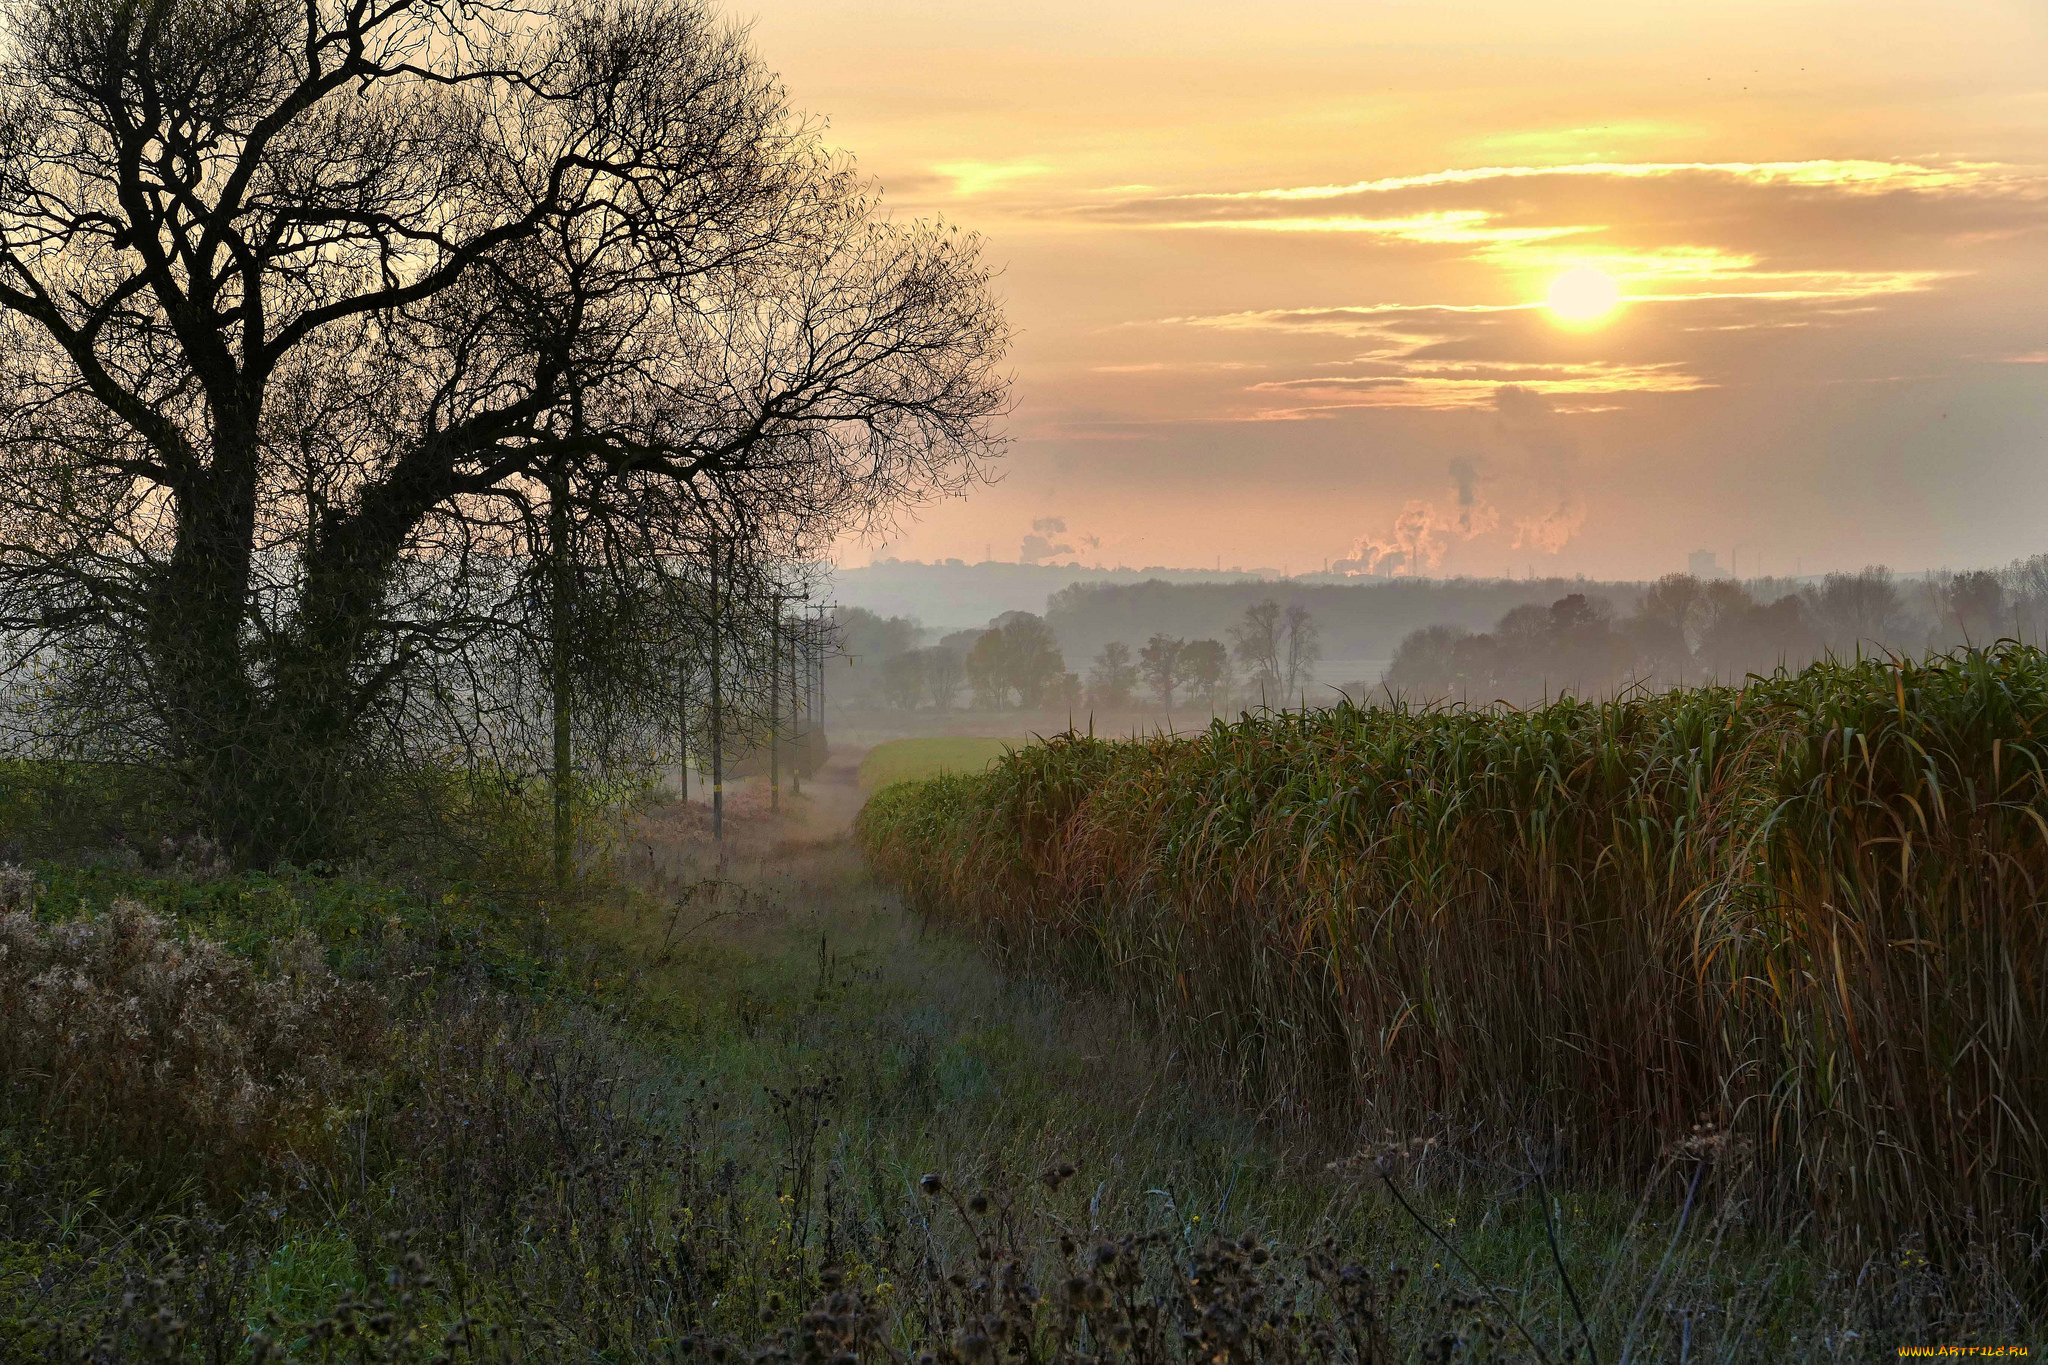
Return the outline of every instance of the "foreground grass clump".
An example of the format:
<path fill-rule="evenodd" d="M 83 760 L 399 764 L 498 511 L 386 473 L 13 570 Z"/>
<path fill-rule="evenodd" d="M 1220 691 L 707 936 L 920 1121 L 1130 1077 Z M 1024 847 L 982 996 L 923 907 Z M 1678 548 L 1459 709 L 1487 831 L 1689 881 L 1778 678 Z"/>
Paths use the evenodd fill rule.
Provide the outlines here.
<path fill-rule="evenodd" d="M 1475 1128 L 1497 1135 L 1555 1134 L 1562 1156 L 1580 1172 L 1642 1173 L 1700 1147 L 1707 1179 L 1781 1227 L 1812 1218 L 1836 1246 L 1867 1252 L 1921 1244 L 1952 1264 L 1969 1255 L 2036 1284 L 2048 1173 L 2048 942 L 2042 902 L 2048 871 L 2048 657 L 2009 646 L 1924 661 L 1817 665 L 1795 675 L 1599 704 L 1567 699 L 1533 710 L 1356 708 L 1249 716 L 1190 737 L 1111 742 L 1069 735 L 1014 753 L 985 775 L 946 777 L 878 793 L 857 826 L 868 857 L 931 917 L 969 927 L 1022 961 L 1064 969 L 1137 999 L 1190 1057 L 1258 1103 L 1404 1134 Z"/>

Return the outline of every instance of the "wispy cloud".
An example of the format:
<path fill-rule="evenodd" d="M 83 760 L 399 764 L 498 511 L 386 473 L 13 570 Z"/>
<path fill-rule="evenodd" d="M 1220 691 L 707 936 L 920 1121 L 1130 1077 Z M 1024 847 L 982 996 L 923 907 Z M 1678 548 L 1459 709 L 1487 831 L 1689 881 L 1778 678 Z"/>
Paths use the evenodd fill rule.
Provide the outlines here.
<path fill-rule="evenodd" d="M 1089 372 L 1101 374 L 1124 374 L 1228 372 L 1265 368 L 1261 363 L 1235 361 L 1195 361 L 1175 362 L 1154 361 L 1089 366 Z"/>
<path fill-rule="evenodd" d="M 1560 401 L 1560 408 L 1578 411 L 1580 398 L 1611 398 L 1622 395 L 1684 393 L 1718 386 L 1674 363 L 1658 365 L 1562 365 L 1512 364 L 1459 367 L 1416 367 L 1415 372 L 1360 376 L 1318 375 L 1252 385 L 1249 392 L 1296 394 L 1316 401 L 1311 405 L 1321 411 L 1354 407 L 1476 408 L 1491 405 L 1496 390 L 1506 382 Z"/>
<path fill-rule="evenodd" d="M 1490 227 L 1499 215 L 1482 210 L 1448 210 L 1394 218 L 1379 219 L 1350 216 L 1214 219 L 1160 222 L 1148 225 L 1169 230 L 1233 230 L 1283 232 L 1325 232 L 1367 234 L 1410 242 L 1440 244 L 1494 244 L 1539 241 L 1600 231 L 1597 227 L 1569 225 L 1530 227 Z"/>
<path fill-rule="evenodd" d="M 1019 180 L 1045 175 L 1053 168 L 1037 160 L 990 162 L 963 160 L 934 164 L 930 168 L 933 173 L 952 181 L 952 192 L 955 197 L 970 198 L 1003 188 Z"/>
<path fill-rule="evenodd" d="M 2034 182 L 1998 163 L 1961 162 L 1943 166 L 1906 161 L 1814 159 L 1766 162 L 1594 162 L 1548 166 L 1489 166 L 1365 180 L 1345 184 L 1177 194 L 1164 199 L 1201 202 L 1322 200 L 1444 186 L 1551 177 L 1578 177 L 1639 180 L 1688 175 L 1708 176 L 1758 186 L 1782 185 L 1837 188 L 1863 193 L 1909 190 L 1927 191 L 1993 185 L 2025 186 Z"/>

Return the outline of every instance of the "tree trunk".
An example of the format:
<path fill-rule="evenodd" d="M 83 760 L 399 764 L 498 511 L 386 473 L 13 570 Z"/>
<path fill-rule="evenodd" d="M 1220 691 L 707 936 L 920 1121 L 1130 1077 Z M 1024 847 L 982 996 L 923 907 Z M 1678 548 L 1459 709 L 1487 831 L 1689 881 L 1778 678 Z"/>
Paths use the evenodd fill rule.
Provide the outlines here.
<path fill-rule="evenodd" d="M 721 605 L 719 593 L 719 541 L 714 535 L 711 541 L 710 599 L 710 724 L 713 832 L 719 849 L 720 872 L 723 871 L 723 747 Z"/>
<path fill-rule="evenodd" d="M 166 567 L 150 588 L 144 644 L 153 666 L 156 702 L 165 726 L 171 761 L 180 771 L 192 801 L 219 839 L 242 860 L 265 864 L 282 854 L 289 827 L 290 784 L 276 782 L 274 755 L 284 740 L 267 721 L 245 647 L 255 506 L 253 434 L 248 432 L 239 458 L 231 451 L 237 433 L 224 429 L 218 437 L 223 447 L 212 468 L 191 475 L 176 492 L 176 543 Z"/>

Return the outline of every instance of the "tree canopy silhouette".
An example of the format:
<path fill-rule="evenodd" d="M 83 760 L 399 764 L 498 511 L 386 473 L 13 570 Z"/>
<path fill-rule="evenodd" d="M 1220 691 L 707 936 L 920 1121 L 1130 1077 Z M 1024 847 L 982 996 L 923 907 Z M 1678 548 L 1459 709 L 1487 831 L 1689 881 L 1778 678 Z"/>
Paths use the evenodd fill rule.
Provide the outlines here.
<path fill-rule="evenodd" d="M 104 741 L 171 761 L 222 834 L 257 861 L 315 848 L 356 771 L 406 749 L 422 696 L 468 705 L 477 684 L 418 686 L 418 678 L 540 608 L 524 566 L 544 557 L 552 520 L 632 561 L 688 552 L 712 527 L 794 546 L 976 478 L 1003 405 L 1005 326 L 972 236 L 884 216 L 874 190 L 797 114 L 743 39 L 696 0 L 10 0 L 0 83 L 0 618 L 24 658 L 121 694 Z"/>

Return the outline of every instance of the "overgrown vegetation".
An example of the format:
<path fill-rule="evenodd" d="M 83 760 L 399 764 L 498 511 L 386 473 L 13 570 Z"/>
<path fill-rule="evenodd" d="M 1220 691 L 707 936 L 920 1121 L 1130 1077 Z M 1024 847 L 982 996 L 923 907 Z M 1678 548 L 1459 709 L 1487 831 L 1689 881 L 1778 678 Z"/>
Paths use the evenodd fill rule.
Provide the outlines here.
<path fill-rule="evenodd" d="M 1817 665 L 1797 674 L 1599 704 L 1568 699 L 1530 711 L 1352 707 L 1250 716 L 1191 737 L 1108 742 L 1071 734 L 1014 753 L 985 776 L 953 776 L 880 792 L 857 827 L 870 857 L 935 921 L 969 929 L 1022 965 L 1056 968 L 1134 1000 L 1204 1072 L 1258 1105 L 1367 1131 L 1483 1133 L 1505 1157 L 1526 1137 L 1579 1177 L 1640 1179 L 1675 1159 L 1697 1162 L 1702 1187 L 1768 1228 L 1818 1227 L 1840 1263 L 1928 1256 L 1989 1303 L 2039 1303 L 2043 1279 L 2048 952 L 2040 906 L 2048 871 L 2048 657 L 2007 646 L 1917 661 Z"/>
<path fill-rule="evenodd" d="M 231 874 L 202 848 L 159 868 L 44 863 L 6 884 L 34 907 L 9 933 L 78 948 L 97 972 L 119 960 L 117 922 L 150 920 L 154 958 L 183 957 L 263 998 L 306 999 L 308 988 L 360 1005 L 348 1065 L 328 1066 L 317 1047 L 280 1056 L 271 1083 L 301 1098 L 291 1123 L 200 1132 L 130 1121 L 92 1141 L 47 1103 L 50 1075 L 13 1069 L 0 1100 L 0 1359 L 113 1361 L 368 1360 L 1564 1360 L 1589 1331 L 1606 1358 L 1780 1359 L 1790 1350 L 1854 1359 L 1896 1336 L 1941 1341 L 2006 1325 L 1974 1317 L 1921 1271 L 1832 1278 L 1800 1242 L 1766 1238 L 1706 1195 L 1676 1227 L 1669 1210 L 1700 1165 L 1675 1162 L 1640 1205 L 1588 1186 L 1540 1185 L 1458 1133 L 1326 1147 L 1233 1110 L 1137 1016 L 1105 1000 L 998 973 L 964 943 L 924 932 L 860 872 L 844 844 L 737 857 L 730 881 L 710 881 L 703 849 L 625 846 L 634 884 L 594 885 L 573 915 L 533 898 L 446 882 L 405 891 L 346 876 Z M 237 1008 L 210 1014 L 198 1073 L 232 1071 L 276 1016 Z M 118 1044 L 139 1076 L 191 1044 L 174 1028 L 144 1028 Z M 246 1134 L 235 1163 L 210 1159 L 220 1131 Z M 7 1020 L 20 1017 L 18 976 L 0 976 Z M 210 996 L 169 993 L 192 1018 Z M 1560 1264 L 1590 1317 L 1581 1329 Z"/>

